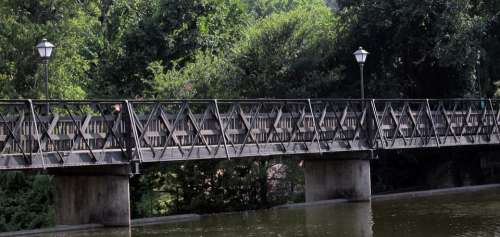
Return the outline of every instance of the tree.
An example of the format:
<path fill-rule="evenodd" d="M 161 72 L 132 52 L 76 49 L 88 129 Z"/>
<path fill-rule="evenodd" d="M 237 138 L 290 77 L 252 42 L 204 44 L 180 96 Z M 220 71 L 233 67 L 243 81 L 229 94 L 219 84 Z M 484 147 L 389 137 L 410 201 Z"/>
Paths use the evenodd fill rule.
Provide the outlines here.
<path fill-rule="evenodd" d="M 353 15 L 350 33 L 343 42 L 345 43 L 343 54 L 347 55 L 348 50 L 352 51 L 360 45 L 365 46 L 371 53 L 367 63 L 368 81 L 367 94 L 372 97 L 393 97 L 432 98 L 473 96 L 477 56 L 481 44 L 484 31 L 481 19 L 474 15 L 474 6 L 470 0 L 448 1 L 437 1 L 429 0 L 419 1 L 401 0 L 383 1 L 363 0 L 343 8 L 345 16 Z M 358 72 L 356 66 L 352 64 L 345 72 L 348 77 L 354 77 Z"/>
<path fill-rule="evenodd" d="M 486 1 L 482 4 L 478 5 L 482 7 L 477 10 L 482 13 L 486 30 L 485 29 L 486 34 L 482 46 L 482 52 L 480 60 L 481 65 L 482 65 L 478 74 L 481 81 L 482 90 L 486 96 L 494 94 L 496 97 L 500 97 L 500 91 L 498 90 L 500 79 L 500 57 L 500 3 L 497 1 Z M 495 82 L 496 88 L 488 86 Z"/>
<path fill-rule="evenodd" d="M 88 81 L 86 73 L 89 67 L 89 62 L 81 53 L 85 48 L 85 37 L 80 36 L 91 34 L 93 25 L 95 21 L 87 14 L 87 10 L 91 9 L 93 3 L 83 4 L 72 1 L 26 1 L 21 4 L 17 1 L 4 1 L 0 6 L 0 59 L 0 82 L 1 86 L 0 95 L 4 98 L 40 98 L 43 94 L 44 75 L 39 64 L 39 57 L 34 47 L 42 38 L 47 38 L 58 47 L 51 60 L 50 69 L 50 89 L 52 98 L 85 98 L 85 86 Z"/>
<path fill-rule="evenodd" d="M 338 67 L 334 64 L 333 53 L 335 51 L 337 31 L 339 24 L 329 8 L 323 3 L 300 6 L 290 11 L 276 13 L 264 18 L 253 26 L 246 30 L 244 39 L 236 44 L 231 60 L 240 73 L 229 79 L 234 86 L 232 90 L 237 91 L 239 97 L 277 97 L 276 91 L 280 92 L 279 97 L 319 97 L 331 95 L 331 90 L 338 78 Z"/>
<path fill-rule="evenodd" d="M 0 232 L 7 231 L 12 231 L 22 229 L 28 229 L 46 227 L 54 224 L 53 192 L 50 177 L 46 175 L 34 174 L 27 174 L 20 172 L 1 172 L 0 177 Z"/>
<path fill-rule="evenodd" d="M 324 3 L 311 3 L 307 5 L 299 5 L 289 11 L 279 11 L 258 20 L 251 26 L 244 30 L 242 39 L 238 41 L 230 48 L 217 53 L 203 52 L 198 53 L 193 62 L 187 64 L 183 67 L 161 74 L 156 73 L 157 78 L 165 78 L 158 81 L 166 81 L 166 78 L 182 78 L 178 80 L 192 83 L 195 91 L 193 97 L 248 97 L 252 98 L 263 97 L 277 97 L 276 91 L 280 91 L 279 97 L 313 97 L 330 96 L 339 78 L 339 70 L 343 67 L 335 65 L 332 55 L 335 50 L 338 23 L 336 18 Z"/>
<path fill-rule="evenodd" d="M 188 62 L 193 60 L 198 50 L 214 52 L 229 45 L 238 38 L 240 27 L 246 24 L 247 17 L 242 4 L 235 0 L 191 0 L 187 1 L 171 0 L 160 0 L 151 5 L 153 9 L 145 11 L 137 25 L 130 29 L 123 37 L 123 53 L 113 58 L 113 62 L 104 68 L 94 90 L 101 97 L 143 97 L 149 94 L 150 86 L 155 77 L 153 73 L 158 73 L 158 63 L 167 69 L 184 66 Z"/>

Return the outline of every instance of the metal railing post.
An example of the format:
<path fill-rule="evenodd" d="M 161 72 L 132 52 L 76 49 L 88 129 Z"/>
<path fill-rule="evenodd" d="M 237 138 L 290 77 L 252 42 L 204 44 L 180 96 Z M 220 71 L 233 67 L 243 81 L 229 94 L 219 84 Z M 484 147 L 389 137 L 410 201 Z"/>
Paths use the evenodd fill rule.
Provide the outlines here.
<path fill-rule="evenodd" d="M 313 112 L 311 101 L 310 99 L 307 99 L 308 104 L 309 108 L 311 114 L 314 127 L 314 131 L 315 135 L 314 134 L 313 138 L 316 137 L 319 151 L 320 155 L 322 155 L 322 152 L 320 140 L 320 135 L 318 131 L 319 124 L 317 124 L 314 111 Z M 311 143 L 314 142 L 314 138 L 311 142 Z"/>
<path fill-rule="evenodd" d="M 367 114 L 366 121 L 367 126 L 366 129 L 367 143 L 370 149 L 374 149 L 375 144 L 374 143 L 373 125 L 374 122 L 373 109 L 372 112 L 368 112 Z M 362 103 L 362 107 L 367 108 L 365 107 L 370 107 L 367 101 L 364 100 L 360 103 Z"/>
<path fill-rule="evenodd" d="M 33 120 L 33 122 L 36 138 L 38 144 L 38 148 L 41 160 L 42 160 L 42 165 L 43 169 L 46 169 L 46 166 L 42 150 L 40 138 L 41 140 L 41 138 L 38 131 L 38 127 L 37 125 L 36 118 L 34 110 L 34 107 L 31 99 L 28 99 L 29 106 L 30 108 L 31 116 Z"/>
<path fill-rule="evenodd" d="M 226 134 L 225 134 L 223 125 L 222 120 L 219 109 L 218 104 L 218 103 L 217 99 L 214 99 L 214 104 L 216 112 L 217 118 L 219 125 L 222 138 L 223 136 L 224 147 L 227 160 L 228 159 L 230 159 L 230 156 L 228 151 L 227 144 Z"/>

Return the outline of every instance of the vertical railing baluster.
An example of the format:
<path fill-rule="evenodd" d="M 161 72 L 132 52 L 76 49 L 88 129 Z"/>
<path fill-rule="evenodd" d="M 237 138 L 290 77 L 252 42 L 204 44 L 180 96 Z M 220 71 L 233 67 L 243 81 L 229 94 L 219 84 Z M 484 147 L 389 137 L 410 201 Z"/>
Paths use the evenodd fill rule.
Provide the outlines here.
<path fill-rule="evenodd" d="M 377 133 L 379 134 L 380 140 L 380 144 L 382 144 L 382 148 L 384 148 L 384 141 L 382 137 L 383 136 L 381 128 L 381 122 L 379 118 L 378 117 L 378 113 L 376 109 L 375 103 L 375 99 L 372 99 L 371 102 L 372 113 L 374 118 L 373 122 L 374 121 L 376 126 L 376 130 L 373 134 L 373 140 L 374 144 L 377 138 Z M 374 149 L 378 148 L 379 147 L 374 147 Z M 378 146 L 378 143 L 376 143 L 376 146 Z"/>
<path fill-rule="evenodd" d="M 492 112 L 492 119 L 494 120 L 494 124 L 497 129 L 496 132 L 497 138 L 500 142 L 500 127 L 498 121 L 498 117 L 497 119 L 498 110 L 496 114 L 493 106 L 492 101 L 490 98 L 489 101 L 490 108 Z M 493 127 L 490 135 L 490 139 L 494 131 L 494 129 Z"/>
<path fill-rule="evenodd" d="M 373 129 L 374 121 L 373 110 L 371 113 L 367 112 L 366 116 L 366 120 L 365 120 L 367 125 L 366 128 L 365 135 L 367 138 L 367 144 L 370 149 L 374 149 L 375 148 L 374 139 Z M 364 109 L 368 110 L 369 105 L 366 100 L 361 101 L 362 105 L 361 104 L 362 109 Z"/>
<path fill-rule="evenodd" d="M 43 154 L 41 144 L 41 140 L 40 142 L 41 137 L 39 136 L 37 123 L 35 118 L 35 114 L 32 100 L 30 99 L 28 99 L 29 107 L 30 105 L 31 116 L 33 120 L 34 127 L 37 140 L 39 151 L 40 157 L 42 161 L 42 168 L 46 170 L 46 166 Z"/>
<path fill-rule="evenodd" d="M 230 157 L 228 151 L 227 145 L 227 141 L 222 122 L 217 99 L 214 99 L 215 112 L 216 112 L 218 122 L 221 134 L 221 135 L 223 138 L 224 145 L 226 157 L 229 161 Z"/>
<path fill-rule="evenodd" d="M 30 112 L 30 118 L 31 118 L 28 122 L 28 141 L 29 157 L 32 164 L 33 156 L 32 139 L 32 128 L 33 124 L 31 124 L 34 119 Z M 27 101 L 26 106 L 27 106 L 29 111 L 30 111 L 30 106 L 29 101 Z"/>
<path fill-rule="evenodd" d="M 430 108 L 429 99 L 426 99 L 426 104 L 428 117 L 431 123 L 432 129 L 433 130 L 437 145 L 437 147 L 440 147 L 440 140 L 437 133 L 435 126 L 434 120 L 432 114 L 432 110 Z"/>
<path fill-rule="evenodd" d="M 311 146 L 314 141 L 314 137 L 316 137 L 317 143 L 318 143 L 318 147 L 320 155 L 322 154 L 320 139 L 320 136 L 317 129 L 318 125 L 316 122 L 315 116 L 314 112 L 312 108 L 311 101 L 312 100 L 308 99 L 307 100 L 309 107 L 312 118 L 312 120 L 314 127 L 314 131 L 315 135 L 314 134 L 313 138 L 311 142 Z"/>
<path fill-rule="evenodd" d="M 137 130 L 134 116 L 133 115 L 133 110 L 132 106 L 128 100 L 125 100 L 125 102 L 127 114 L 125 121 L 126 127 L 126 138 L 127 136 L 126 142 L 127 152 L 129 155 L 130 162 L 134 162 L 138 161 L 142 164 L 142 153 L 140 149 L 140 143 L 139 143 Z M 134 155 L 132 150 L 135 146 L 137 159 L 134 159 Z"/>

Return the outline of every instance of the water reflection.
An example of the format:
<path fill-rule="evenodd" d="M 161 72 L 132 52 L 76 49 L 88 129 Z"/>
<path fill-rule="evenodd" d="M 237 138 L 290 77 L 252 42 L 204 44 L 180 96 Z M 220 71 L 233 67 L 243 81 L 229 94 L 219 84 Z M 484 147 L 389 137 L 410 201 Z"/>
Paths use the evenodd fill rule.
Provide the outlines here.
<path fill-rule="evenodd" d="M 373 223 L 372 218 L 371 203 L 346 203 L 332 206 L 317 206 L 304 208 L 269 210 L 264 211 L 224 214 L 202 217 L 200 221 L 154 226 L 135 228 L 132 236 L 205 236 L 210 237 L 220 236 L 224 237 L 243 236 L 338 236 L 361 237 L 373 237 L 372 227 Z"/>
<path fill-rule="evenodd" d="M 373 203 L 374 213 L 374 228 L 375 237 L 396 235 L 412 237 L 423 236 L 433 237 L 450 236 L 462 237 L 469 236 L 500 236 L 500 191 L 495 192 L 489 192 L 462 194 L 424 198 L 420 198 L 416 200 L 409 199 L 403 200 L 396 200 Z"/>
<path fill-rule="evenodd" d="M 179 236 L 186 237 L 190 236 L 223 237 L 246 236 L 337 236 L 360 237 L 373 237 L 372 226 L 372 212 L 370 203 L 345 203 L 338 205 L 318 206 L 303 208 L 267 210 L 263 211 L 223 214 L 204 216 L 198 221 L 192 221 L 159 225 L 136 227 L 131 230 L 127 228 L 118 229 L 114 229 L 54 235 L 58 237 L 102 237 L 106 236 L 115 237 L 133 237 Z"/>
<path fill-rule="evenodd" d="M 214 215 L 204 216 L 198 220 L 175 223 L 137 227 L 131 229 L 109 229 L 85 232 L 64 234 L 51 234 L 43 236 L 72 237 L 158 237 L 162 236 L 193 237 L 197 236 L 211 237 L 255 236 L 259 237 L 272 236 L 305 236 L 309 237 L 335 236 L 358 237 L 379 237 L 394 236 L 423 237 L 452 236 L 456 237 L 477 236 L 500 236 L 500 190 L 486 192 L 411 199 L 384 201 L 378 201 L 370 203 L 343 203 L 339 204 L 307 207 Z"/>
<path fill-rule="evenodd" d="M 326 207 L 318 206 L 304 209 L 306 218 L 306 227 L 308 236 L 338 236 L 361 237 L 373 237 L 372 225 L 373 227 L 371 203 L 344 203 L 333 206 Z"/>
<path fill-rule="evenodd" d="M 107 229 L 102 229 L 94 230 L 80 231 L 64 233 L 54 233 L 43 235 L 38 235 L 41 237 L 95 237 L 132 237 L 132 228 L 111 228 Z"/>

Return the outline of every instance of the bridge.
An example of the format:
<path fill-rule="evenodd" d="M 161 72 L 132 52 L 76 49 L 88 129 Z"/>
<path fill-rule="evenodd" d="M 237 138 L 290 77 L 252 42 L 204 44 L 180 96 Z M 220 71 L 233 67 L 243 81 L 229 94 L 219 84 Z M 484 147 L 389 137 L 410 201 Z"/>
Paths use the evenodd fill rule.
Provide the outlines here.
<path fill-rule="evenodd" d="M 500 100 L 488 99 L 449 99 L 445 100 L 415 99 L 384 99 L 252 99 L 248 100 L 65 100 L 0 100 L 0 170 L 24 170 L 45 169 L 54 175 L 56 182 L 56 220 L 58 224 L 79 224 L 97 222 L 109 225 L 130 225 L 128 182 L 130 170 L 137 171 L 141 164 L 161 162 L 207 159 L 230 159 L 246 157 L 291 156 L 305 159 L 306 201 L 322 200 L 341 196 L 354 200 L 369 200 L 371 195 L 370 186 L 370 161 L 373 150 L 434 148 L 462 146 L 500 145 Z"/>

